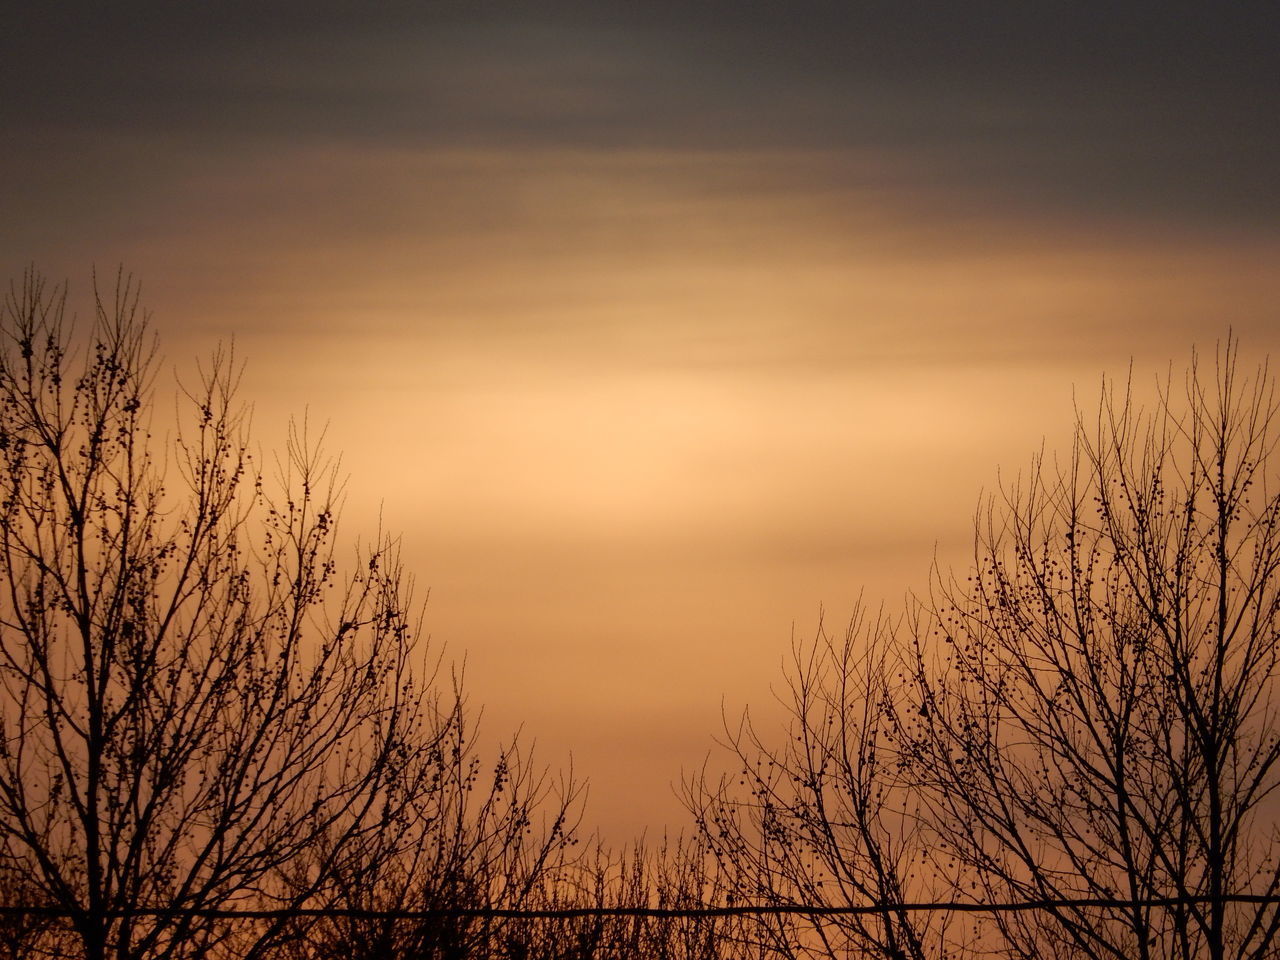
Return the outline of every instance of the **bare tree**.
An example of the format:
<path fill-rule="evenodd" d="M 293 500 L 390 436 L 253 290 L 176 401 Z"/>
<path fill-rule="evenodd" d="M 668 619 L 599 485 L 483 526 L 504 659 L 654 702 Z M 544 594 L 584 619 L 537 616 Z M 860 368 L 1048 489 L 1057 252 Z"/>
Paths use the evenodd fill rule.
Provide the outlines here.
<path fill-rule="evenodd" d="M 26 863 L 7 858 L 0 861 L 0 904 L 12 911 L 0 916 L 0 960 L 26 960 L 30 958 L 62 956 L 74 950 L 66 919 L 52 916 L 42 911 L 52 905 L 45 893 L 31 875 Z"/>
<path fill-rule="evenodd" d="M 65 319 L 65 294 L 30 273 L 5 299 L 0 334 L 0 853 L 26 870 L 41 900 L 70 912 L 76 954 L 93 960 L 208 955 L 229 940 L 228 922 L 184 911 L 303 903 L 323 886 L 346 851 L 403 814 L 422 789 L 423 757 L 441 736 L 430 699 L 414 676 L 413 604 L 390 542 L 382 539 L 358 557 L 355 575 L 340 579 L 333 544 L 338 489 L 333 471 L 302 432 L 292 433 L 274 482 L 257 469 L 233 395 L 237 372 L 228 354 L 216 354 L 197 387 L 179 399 L 181 425 L 171 445 L 155 440 L 154 347 L 131 283 L 119 281 L 113 300 L 96 299 L 96 316 L 85 336 L 76 336 Z M 324 846 L 307 883 L 281 891 L 281 869 Z M 237 950 L 252 957 L 280 934 L 283 925 L 267 923 Z M 136 908 L 176 912 L 139 917 Z"/>
<path fill-rule="evenodd" d="M 834 916 L 762 916 L 753 922 L 755 949 L 780 957 L 865 955 L 869 957 L 918 958 L 927 956 L 932 920 L 897 908 L 906 898 L 913 858 L 918 854 L 909 795 L 897 781 L 893 751 L 887 739 L 895 689 L 892 679 L 893 632 L 889 621 L 869 618 L 859 608 L 842 636 L 830 636 L 821 625 L 812 643 L 794 643 L 780 703 L 788 715 L 785 731 L 758 730 L 746 713 L 736 727 L 728 726 L 726 745 L 739 772 L 713 781 L 705 773 L 686 788 L 686 799 L 702 837 L 722 872 L 730 904 L 830 907 L 885 905 L 883 912 Z"/>
<path fill-rule="evenodd" d="M 1050 906 L 1035 912 L 998 915 L 991 931 L 1009 956 L 1238 959 L 1276 956 L 1280 916 L 1274 903 L 1228 903 L 1227 895 L 1280 893 L 1276 787 L 1280 784 L 1280 480 L 1276 477 L 1276 396 L 1266 367 L 1249 379 L 1238 373 L 1235 344 L 1228 341 L 1210 378 L 1192 361 L 1181 398 L 1165 382 L 1152 409 L 1142 410 L 1130 391 L 1105 384 L 1097 421 L 1078 420 L 1074 448 L 1062 465 L 1040 458 L 1024 481 L 990 503 L 981 521 L 972 576 L 943 585 L 914 629 L 914 702 L 894 714 L 901 755 L 928 811 L 937 868 L 960 893 L 993 901 L 1087 898 L 1123 901 L 1113 906 Z M 1133 903 L 1154 898 L 1184 898 L 1170 907 Z"/>
<path fill-rule="evenodd" d="M 617 853 L 596 842 L 567 869 L 543 884 L 528 903 L 542 911 L 582 911 L 581 915 L 542 917 L 510 927 L 505 956 L 530 960 L 627 960 L 638 957 L 665 960 L 739 960 L 746 937 L 741 934 L 742 918 L 717 916 L 681 916 L 677 912 L 725 905 L 725 891 L 720 884 L 721 876 L 700 840 L 665 839 L 654 847 L 638 840 L 631 848 Z"/>
<path fill-rule="evenodd" d="M 336 911 L 334 915 L 315 922 L 297 922 L 304 934 L 280 957 L 345 960 L 448 960 L 507 956 L 505 944 L 520 934 L 507 919 L 492 914 L 494 910 L 526 909 L 543 902 L 544 891 L 563 881 L 573 865 L 583 789 L 570 776 L 557 780 L 515 741 L 499 751 L 492 765 L 485 765 L 473 745 L 475 731 L 459 692 L 441 729 L 445 732 L 418 758 L 420 790 L 382 829 L 348 848 L 336 861 L 327 883 L 310 897 L 309 907 Z M 309 857 L 295 867 L 301 886 L 311 886 Z M 329 860 L 329 851 L 322 846 L 313 856 Z M 430 917 L 394 915 L 432 911 Z"/>

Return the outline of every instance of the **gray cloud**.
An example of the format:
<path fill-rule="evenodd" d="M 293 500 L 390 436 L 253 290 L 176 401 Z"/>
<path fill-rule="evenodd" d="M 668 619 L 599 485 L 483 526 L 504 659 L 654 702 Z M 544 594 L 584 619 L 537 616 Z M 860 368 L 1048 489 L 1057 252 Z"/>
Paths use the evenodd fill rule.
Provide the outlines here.
<path fill-rule="evenodd" d="M 922 184 L 969 193 L 977 202 L 1023 210 L 1270 230 L 1280 207 L 1273 180 L 1280 158 L 1277 16 L 1256 6 L 977 3 L 711 4 L 405 4 L 368 7 L 345 4 L 55 5 L 35 12 L 7 43 L 0 82 L 9 94 L 0 106 L 4 174 L 43 163 L 41 142 L 53 132 L 157 140 L 156 166 L 174 139 L 223 151 L 246 139 L 386 144 L 424 148 L 573 149 L 876 150 L 898 155 Z"/>

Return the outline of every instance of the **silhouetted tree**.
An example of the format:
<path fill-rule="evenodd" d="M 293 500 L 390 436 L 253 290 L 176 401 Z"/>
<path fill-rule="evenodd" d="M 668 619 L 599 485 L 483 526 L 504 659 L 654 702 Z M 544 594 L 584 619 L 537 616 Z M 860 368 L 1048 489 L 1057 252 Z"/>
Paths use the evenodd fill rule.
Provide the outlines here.
<path fill-rule="evenodd" d="M 1280 894 L 1280 849 L 1275 790 L 1280 784 L 1280 504 L 1274 383 L 1265 366 L 1251 379 L 1237 372 L 1236 345 L 1229 340 L 1209 378 L 1193 360 L 1180 398 L 1166 381 L 1150 410 L 1107 383 L 1096 421 L 1078 420 L 1074 448 L 1061 464 L 1041 457 L 1025 479 L 988 504 L 980 526 L 972 577 L 944 584 L 915 630 L 913 703 L 895 714 L 901 756 L 923 802 L 936 853 L 934 864 L 962 893 L 992 901 L 1091 898 L 1204 897 L 1208 902 L 1174 906 L 1055 907 L 994 918 L 1004 954 L 1021 957 L 1246 958 L 1276 956 L 1277 905 L 1225 903 L 1224 894 Z"/>
<path fill-rule="evenodd" d="M 734 902 L 827 906 L 882 904 L 884 910 L 864 917 L 761 920 L 754 928 L 756 946 L 770 956 L 952 956 L 985 951 L 1021 958 L 1262 958 L 1280 955 L 1276 904 L 1227 902 L 1232 895 L 1280 896 L 1280 484 L 1275 459 L 1277 402 L 1267 368 L 1248 379 L 1237 371 L 1236 345 L 1229 340 L 1208 380 L 1193 360 L 1180 400 L 1166 380 L 1150 410 L 1107 383 L 1096 421 L 1078 420 L 1074 449 L 1061 465 L 1040 457 L 1024 481 L 988 503 L 976 536 L 976 568 L 969 578 L 948 580 L 912 610 L 904 633 L 856 615 L 842 642 L 824 634 L 796 648 L 781 701 L 791 717 L 783 737 L 755 728 L 748 717 L 727 738 L 739 775 L 693 782 L 687 796 L 703 837 L 718 860 Z M 1042 902 L 1038 910 L 994 913 L 963 921 L 896 909 L 905 901 L 930 899 L 986 903 Z M 1113 902 L 1091 906 L 1062 903 L 1080 898 Z"/>
<path fill-rule="evenodd" d="M 325 886 L 342 858 L 412 808 L 447 725 L 414 675 L 413 605 L 392 546 L 385 538 L 357 558 L 355 575 L 341 579 L 333 550 L 337 488 L 333 471 L 302 432 L 293 431 L 273 482 L 258 471 L 233 396 L 237 373 L 229 355 L 219 352 L 180 402 L 180 424 L 171 444 L 154 438 L 153 347 L 131 283 L 119 281 L 113 300 L 96 299 L 96 316 L 85 336 L 76 337 L 64 319 L 65 294 L 30 273 L 5 299 L 0 334 L 0 855 L 28 873 L 32 895 L 71 912 L 76 954 L 93 960 L 208 955 L 231 936 L 228 922 L 186 913 L 153 918 L 132 915 L 133 908 L 189 909 L 301 904 Z M 236 945 L 241 956 L 254 956 L 282 932 L 283 924 L 267 923 Z M 281 871 L 306 853 L 312 870 L 305 883 L 281 884 Z"/>
<path fill-rule="evenodd" d="M 13 912 L 0 916 L 0 960 L 23 960 L 40 957 L 65 956 L 74 952 L 74 945 L 66 919 L 37 912 Z M 7 858 L 0 861 L 0 904 L 16 911 L 22 908 L 45 908 L 53 906 L 44 892 L 33 878 L 26 863 Z"/>
<path fill-rule="evenodd" d="M 695 840 L 665 840 L 654 848 L 641 841 L 618 854 L 597 843 L 566 870 L 541 887 L 528 902 L 542 911 L 601 908 L 616 910 L 679 910 L 724 905 L 725 898 L 718 871 L 703 845 Z M 506 941 L 507 952 L 494 955 L 541 960 L 628 960 L 637 956 L 659 960 L 738 960 L 745 938 L 739 934 L 740 917 L 718 917 L 645 915 L 625 914 L 542 918 L 511 926 Z"/>
<path fill-rule="evenodd" d="M 421 791 L 376 833 L 363 838 L 336 858 L 328 880 L 308 901 L 312 908 L 351 911 L 441 911 L 444 915 L 421 918 L 382 916 L 335 916 L 297 923 L 304 932 L 293 948 L 279 955 L 319 960 L 448 960 L 507 956 L 504 945 L 511 937 L 512 922 L 482 911 L 526 908 L 542 902 L 543 891 L 562 881 L 573 867 L 576 825 L 581 813 L 581 789 L 571 778 L 554 779 L 514 742 L 500 751 L 491 767 L 483 763 L 472 745 L 473 731 L 459 693 L 442 735 L 418 760 Z M 310 885 L 310 858 L 296 864 L 302 886 Z M 473 916 L 447 915 L 448 911 L 481 911 Z M 315 856 L 331 859 L 322 847 Z"/>
<path fill-rule="evenodd" d="M 685 795 L 704 843 L 717 861 L 729 903 L 827 907 L 887 905 L 882 913 L 834 916 L 774 915 L 748 922 L 755 950 L 778 957 L 858 955 L 906 960 L 926 956 L 927 933 L 939 920 L 923 915 L 912 917 L 892 905 L 903 903 L 913 858 L 918 856 L 915 823 L 904 805 L 909 797 L 897 780 L 892 748 L 886 741 L 895 693 L 892 677 L 893 632 L 887 620 L 870 620 L 859 609 L 841 638 L 829 635 L 821 625 L 813 642 L 794 644 L 784 691 L 778 698 L 789 718 L 784 731 L 758 730 L 747 713 L 725 741 L 739 772 L 712 781 L 705 773 L 687 786 Z"/>

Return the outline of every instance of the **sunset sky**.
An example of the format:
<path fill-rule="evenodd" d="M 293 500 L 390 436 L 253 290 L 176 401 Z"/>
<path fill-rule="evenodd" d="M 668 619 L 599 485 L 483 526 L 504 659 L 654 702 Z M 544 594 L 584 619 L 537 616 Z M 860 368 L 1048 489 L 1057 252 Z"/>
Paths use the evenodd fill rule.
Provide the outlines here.
<path fill-rule="evenodd" d="M 858 597 L 899 609 L 908 590 L 926 590 L 931 563 L 964 563 L 977 498 L 1020 470 L 1038 448 L 1064 449 L 1076 400 L 1087 406 L 1105 373 L 1124 376 L 1132 359 L 1139 387 L 1235 330 L 1249 366 L 1280 345 L 1280 22 L 1269 4 L 1011 2 L 472 3 L 34 3 L 7 19 L 0 42 L 0 261 L 13 279 L 30 264 L 70 286 L 83 313 L 91 268 L 112 277 L 120 264 L 138 277 L 172 367 L 234 336 L 258 438 L 270 449 L 293 413 L 323 425 L 350 478 L 344 533 L 400 530 L 434 639 L 467 664 L 467 686 L 489 732 L 536 738 L 541 759 L 591 780 L 587 822 L 615 840 L 686 826 L 671 784 L 702 763 L 725 714 L 768 701 L 791 637 L 846 619 Z"/>

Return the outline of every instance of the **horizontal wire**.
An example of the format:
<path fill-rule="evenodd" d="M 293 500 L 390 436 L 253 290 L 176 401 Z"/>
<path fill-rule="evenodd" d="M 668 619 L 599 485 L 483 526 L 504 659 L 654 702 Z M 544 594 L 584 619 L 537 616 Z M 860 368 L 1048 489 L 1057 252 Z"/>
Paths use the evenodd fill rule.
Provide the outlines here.
<path fill-rule="evenodd" d="M 983 903 L 975 901 L 950 901 L 833 906 L 796 904 L 684 907 L 589 907 L 537 909 L 503 908 L 444 908 L 416 910 L 347 908 L 128 908 L 93 911 L 53 906 L 19 905 L 0 905 L 0 916 L 39 916 L 57 918 L 77 918 L 91 915 L 112 918 L 175 918 L 252 919 L 327 918 L 391 920 L 471 919 L 679 918 L 717 918 L 743 916 L 797 915 L 804 916 L 846 916 L 908 912 L 1005 912 L 1091 908 L 1163 908 L 1220 903 L 1268 905 L 1280 904 L 1280 894 L 1260 895 L 1240 894 L 1215 897 L 1193 896 L 1141 899 L 1054 899 L 1000 903 Z"/>

